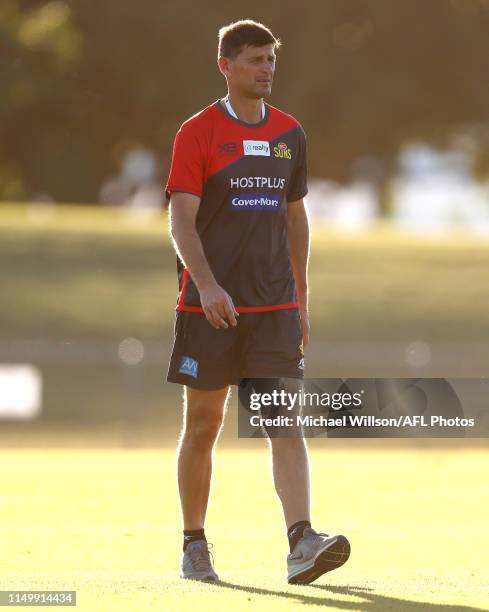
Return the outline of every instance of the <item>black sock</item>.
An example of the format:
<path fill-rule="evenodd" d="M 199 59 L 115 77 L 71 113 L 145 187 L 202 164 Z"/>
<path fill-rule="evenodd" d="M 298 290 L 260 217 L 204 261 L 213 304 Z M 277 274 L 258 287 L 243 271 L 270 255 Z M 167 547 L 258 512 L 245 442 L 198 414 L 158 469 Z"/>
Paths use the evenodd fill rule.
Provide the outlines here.
<path fill-rule="evenodd" d="M 184 537 L 183 550 L 185 552 L 187 546 L 192 542 L 199 540 L 206 540 L 204 528 L 197 530 L 183 530 Z"/>
<path fill-rule="evenodd" d="M 311 527 L 311 523 L 307 520 L 303 520 L 295 523 L 288 529 L 287 534 L 289 540 L 289 544 L 290 552 L 292 552 L 294 548 L 298 541 L 302 538 L 304 529 L 307 527 Z"/>

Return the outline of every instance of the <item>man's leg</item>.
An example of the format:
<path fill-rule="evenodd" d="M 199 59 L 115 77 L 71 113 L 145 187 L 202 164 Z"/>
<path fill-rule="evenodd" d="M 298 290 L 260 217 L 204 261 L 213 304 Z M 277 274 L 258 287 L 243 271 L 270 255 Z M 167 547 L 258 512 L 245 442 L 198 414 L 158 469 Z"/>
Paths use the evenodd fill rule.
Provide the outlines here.
<path fill-rule="evenodd" d="M 305 439 L 301 437 L 277 438 L 268 438 L 270 446 L 274 485 L 281 502 L 287 529 L 299 521 L 310 521 L 310 487 L 308 454 Z"/>
<path fill-rule="evenodd" d="M 268 438 L 271 452 L 274 483 L 282 505 L 289 543 L 290 553 L 287 558 L 287 577 L 289 583 L 304 584 L 312 582 L 322 575 L 343 565 L 348 559 L 350 552 L 350 545 L 346 537 L 340 534 L 332 535 L 315 531 L 311 526 L 310 515 L 310 485 L 308 451 L 301 426 L 292 428 L 271 430 Z M 297 382 L 287 381 L 288 389 L 293 390 Z M 295 418 L 302 411 L 298 407 L 290 414 Z"/>
<path fill-rule="evenodd" d="M 178 481 L 183 519 L 184 530 L 198 530 L 203 528 L 205 519 L 210 488 L 212 465 L 212 451 L 222 425 L 229 387 L 211 391 L 199 390 L 185 387 L 184 422 L 178 449 Z"/>
<path fill-rule="evenodd" d="M 288 583 L 305 584 L 312 582 L 322 575 L 343 565 L 350 555 L 350 544 L 344 535 L 330 535 L 314 531 L 311 526 L 309 502 L 310 498 L 308 460 L 307 447 L 303 438 L 269 438 L 272 458 L 275 487 L 282 503 L 285 520 L 288 530 L 290 553 L 287 558 Z"/>

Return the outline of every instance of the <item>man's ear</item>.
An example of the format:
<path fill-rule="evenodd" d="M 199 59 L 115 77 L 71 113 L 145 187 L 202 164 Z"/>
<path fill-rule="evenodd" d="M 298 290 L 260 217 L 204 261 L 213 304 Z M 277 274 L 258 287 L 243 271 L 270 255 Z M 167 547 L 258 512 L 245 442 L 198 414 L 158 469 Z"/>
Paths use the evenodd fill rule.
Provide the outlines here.
<path fill-rule="evenodd" d="M 224 57 L 220 56 L 217 61 L 220 72 L 225 76 L 227 76 L 229 72 L 229 58 Z"/>

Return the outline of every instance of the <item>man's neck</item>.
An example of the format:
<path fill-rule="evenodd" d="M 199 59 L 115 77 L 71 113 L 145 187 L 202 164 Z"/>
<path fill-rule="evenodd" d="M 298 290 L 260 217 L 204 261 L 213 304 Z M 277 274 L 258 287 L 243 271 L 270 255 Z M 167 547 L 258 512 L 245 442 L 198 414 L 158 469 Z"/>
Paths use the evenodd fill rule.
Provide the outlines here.
<path fill-rule="evenodd" d="M 245 98 L 236 94 L 237 93 L 228 92 L 228 99 L 234 111 L 239 119 L 248 123 L 258 123 L 262 118 L 262 107 L 263 103 L 262 99 Z"/>

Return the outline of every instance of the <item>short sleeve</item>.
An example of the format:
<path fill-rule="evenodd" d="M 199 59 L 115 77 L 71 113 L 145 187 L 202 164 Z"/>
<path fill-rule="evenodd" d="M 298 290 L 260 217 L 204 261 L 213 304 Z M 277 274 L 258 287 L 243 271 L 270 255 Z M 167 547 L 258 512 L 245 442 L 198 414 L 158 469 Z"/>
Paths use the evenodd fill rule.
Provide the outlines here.
<path fill-rule="evenodd" d="M 307 150 L 305 133 L 301 125 L 299 123 L 298 130 L 298 150 L 294 168 L 287 190 L 287 201 L 292 202 L 302 198 L 308 193 L 307 180 Z"/>
<path fill-rule="evenodd" d="M 173 150 L 171 166 L 169 175 L 165 190 L 166 197 L 169 199 L 172 192 L 178 191 L 190 193 L 202 197 L 204 178 L 204 163 L 201 146 L 198 137 L 196 133 L 186 126 L 182 126 L 176 135 L 173 146 Z"/>

